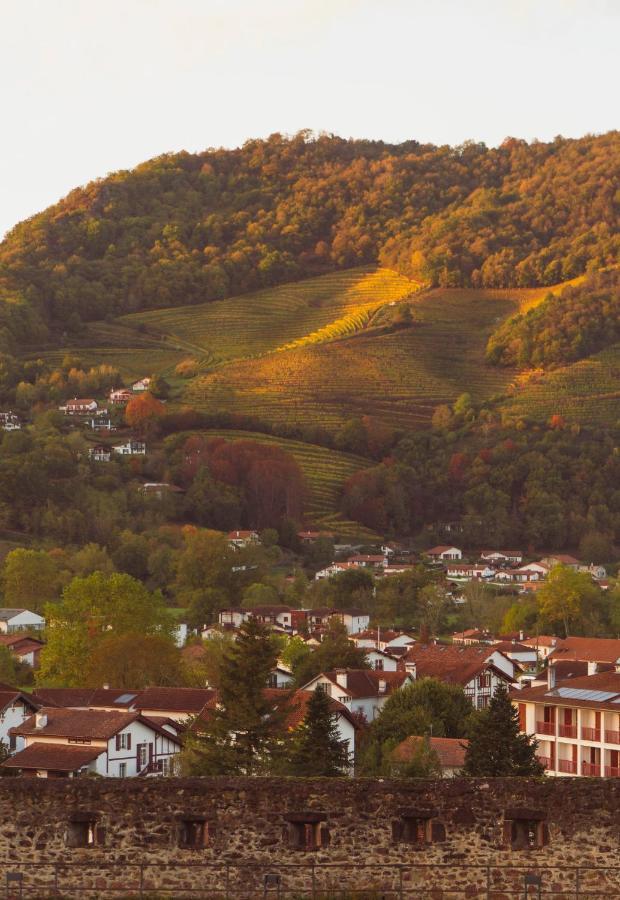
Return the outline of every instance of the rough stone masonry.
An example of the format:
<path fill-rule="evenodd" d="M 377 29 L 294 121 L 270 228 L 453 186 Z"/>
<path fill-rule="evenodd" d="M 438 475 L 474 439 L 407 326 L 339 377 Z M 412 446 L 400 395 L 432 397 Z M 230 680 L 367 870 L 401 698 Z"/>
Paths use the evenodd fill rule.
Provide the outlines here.
<path fill-rule="evenodd" d="M 620 897 L 620 779 L 468 779 L 424 780 L 224 778 L 179 778 L 43 780 L 0 779 L 0 895 L 34 897 L 70 896 L 84 898 L 129 895 L 181 897 L 323 897 L 349 890 L 388 897 L 509 899 L 533 895 L 578 898 Z"/>

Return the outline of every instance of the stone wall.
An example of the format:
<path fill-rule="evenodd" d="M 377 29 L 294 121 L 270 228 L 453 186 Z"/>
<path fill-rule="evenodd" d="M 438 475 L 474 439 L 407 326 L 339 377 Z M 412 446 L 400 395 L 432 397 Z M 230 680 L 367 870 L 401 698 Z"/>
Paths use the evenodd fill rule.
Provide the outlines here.
<path fill-rule="evenodd" d="M 16 897 L 21 873 L 24 897 L 77 896 L 83 898 L 156 893 L 162 896 L 251 898 L 276 895 L 278 877 L 281 897 L 321 896 L 333 891 L 376 891 L 383 897 L 450 898 L 454 900 L 482 897 L 506 900 L 525 896 L 525 881 L 541 876 L 541 896 L 620 898 L 620 780 L 590 779 L 396 781 L 355 779 L 212 779 L 44 780 L 0 778 L 0 897 L 9 873 Z"/>

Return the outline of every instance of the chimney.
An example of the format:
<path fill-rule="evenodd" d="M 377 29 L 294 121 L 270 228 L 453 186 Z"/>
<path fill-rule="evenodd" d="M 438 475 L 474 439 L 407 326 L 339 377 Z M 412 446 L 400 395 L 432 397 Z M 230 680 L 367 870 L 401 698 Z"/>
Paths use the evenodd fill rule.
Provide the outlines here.
<path fill-rule="evenodd" d="M 524 639 L 524 632 L 525 631 L 521 630 L 519 632 L 519 640 L 521 643 Z"/>
<path fill-rule="evenodd" d="M 547 682 L 548 690 L 554 689 L 556 685 L 556 671 L 554 662 L 550 661 L 548 665 L 547 672 Z"/>
<path fill-rule="evenodd" d="M 598 670 L 598 663 L 595 661 L 587 661 L 587 675 L 589 676 L 597 674 Z"/>
<path fill-rule="evenodd" d="M 347 670 L 343 668 L 338 668 L 340 669 L 335 669 L 336 681 L 339 686 L 347 689 L 348 685 Z"/>
<path fill-rule="evenodd" d="M 103 683 L 102 687 L 104 691 L 105 690 L 109 690 L 110 688 L 110 687 L 109 683 Z"/>
<path fill-rule="evenodd" d="M 37 729 L 41 728 L 45 728 L 47 725 L 48 719 L 46 714 L 40 711 L 35 713 L 35 725 Z"/>
<path fill-rule="evenodd" d="M 381 694 L 385 694 L 387 689 L 387 683 L 385 679 L 379 679 L 378 684 L 378 693 Z"/>

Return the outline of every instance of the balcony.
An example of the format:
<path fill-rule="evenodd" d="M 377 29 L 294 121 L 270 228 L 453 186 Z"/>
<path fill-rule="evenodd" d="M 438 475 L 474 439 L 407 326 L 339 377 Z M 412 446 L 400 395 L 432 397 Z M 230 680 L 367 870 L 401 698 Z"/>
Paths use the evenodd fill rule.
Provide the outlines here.
<path fill-rule="evenodd" d="M 554 762 L 552 758 L 547 756 L 538 755 L 538 761 L 544 766 L 546 770 L 553 770 L 554 766 Z"/>
<path fill-rule="evenodd" d="M 558 733 L 560 737 L 571 738 L 577 738 L 577 724 L 560 724 L 558 727 Z"/>
<path fill-rule="evenodd" d="M 582 761 L 582 776 L 601 776 L 601 768 L 600 764 L 595 764 L 584 761 Z"/>
<path fill-rule="evenodd" d="M 571 760 L 565 759 L 558 759 L 557 764 L 557 771 L 570 774 L 577 774 L 577 764 Z"/>
<path fill-rule="evenodd" d="M 536 733 L 540 734 L 544 734 L 548 735 L 555 736 L 555 722 L 536 721 Z"/>
<path fill-rule="evenodd" d="M 582 740 L 600 742 L 601 738 L 601 730 L 599 729 L 587 727 L 582 727 Z"/>
<path fill-rule="evenodd" d="M 620 731 L 610 730 L 605 730 L 605 742 L 620 745 Z"/>
<path fill-rule="evenodd" d="M 605 766 L 605 777 L 620 777 L 620 768 L 617 767 Z"/>

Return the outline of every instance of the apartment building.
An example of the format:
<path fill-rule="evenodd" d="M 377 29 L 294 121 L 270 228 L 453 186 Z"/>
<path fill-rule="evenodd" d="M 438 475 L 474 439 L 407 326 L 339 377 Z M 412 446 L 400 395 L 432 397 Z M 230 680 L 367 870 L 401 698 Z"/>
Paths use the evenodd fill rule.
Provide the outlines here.
<path fill-rule="evenodd" d="M 589 776 L 620 777 L 620 666 L 613 672 L 596 672 L 596 663 L 588 663 L 589 675 L 556 682 L 556 668 L 551 664 L 548 669 L 548 683 L 544 686 L 513 692 L 512 699 L 519 712 L 520 727 L 523 732 L 535 736 L 538 742 L 538 755 L 550 776 Z"/>

